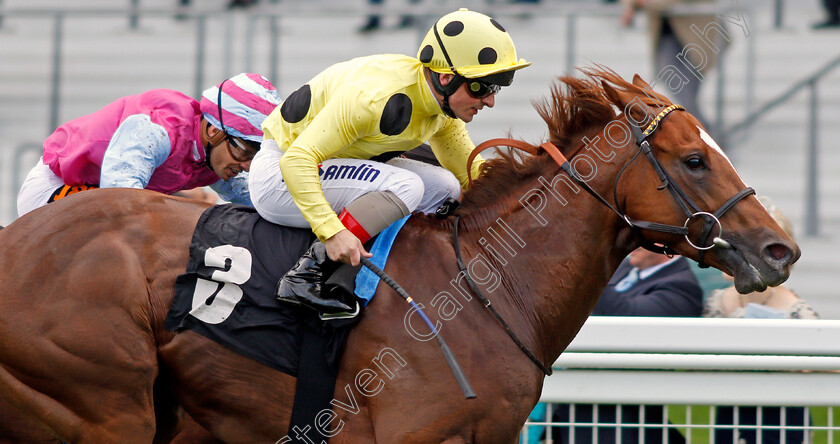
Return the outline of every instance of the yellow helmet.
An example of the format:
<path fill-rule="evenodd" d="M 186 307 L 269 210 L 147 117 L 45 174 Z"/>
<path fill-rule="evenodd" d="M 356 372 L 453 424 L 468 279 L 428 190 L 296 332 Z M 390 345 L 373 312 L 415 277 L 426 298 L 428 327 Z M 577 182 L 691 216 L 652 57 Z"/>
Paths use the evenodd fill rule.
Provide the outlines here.
<path fill-rule="evenodd" d="M 509 35 L 497 21 L 483 14 L 462 8 L 440 18 L 427 33 L 420 46 L 417 57 L 423 65 L 438 73 L 450 73 L 471 79 L 503 73 L 509 74 L 490 77 L 499 85 L 508 86 L 512 80 L 513 71 L 526 67 L 532 63 L 517 58 L 514 43 Z"/>

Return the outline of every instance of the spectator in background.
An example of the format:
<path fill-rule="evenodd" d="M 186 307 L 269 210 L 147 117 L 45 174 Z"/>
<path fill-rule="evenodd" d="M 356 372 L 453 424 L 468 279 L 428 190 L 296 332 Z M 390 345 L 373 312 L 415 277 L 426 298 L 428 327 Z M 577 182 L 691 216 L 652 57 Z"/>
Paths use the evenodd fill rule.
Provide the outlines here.
<path fill-rule="evenodd" d="M 228 9 L 241 8 L 247 8 L 256 5 L 258 2 L 258 0 L 231 0 L 227 6 Z"/>
<path fill-rule="evenodd" d="M 622 25 L 631 26 L 636 11 L 642 10 L 647 14 L 649 38 L 650 37 L 656 77 L 667 85 L 676 103 L 683 105 L 685 109 L 697 118 L 710 134 L 715 135 L 716 130 L 702 112 L 698 102 L 699 92 L 704 75 L 715 63 L 715 54 L 723 50 L 728 41 L 719 37 L 721 33 L 711 29 L 706 31 L 709 25 L 717 22 L 716 14 L 677 14 L 669 15 L 669 10 L 677 5 L 715 5 L 715 0 L 620 0 L 626 8 L 621 18 Z M 685 55 L 680 55 L 686 47 L 703 49 L 706 59 L 696 50 L 685 51 Z M 702 37 L 692 30 L 692 25 L 700 30 Z M 700 68 L 695 70 L 687 66 L 687 64 Z"/>
<path fill-rule="evenodd" d="M 702 309 L 702 290 L 695 276 L 689 267 L 688 260 L 679 256 L 670 257 L 637 247 L 619 266 L 593 311 L 592 315 L 613 316 L 648 316 L 699 317 Z"/>
<path fill-rule="evenodd" d="M 191 0 L 178 0 L 175 17 L 176 20 L 185 20 L 187 17 L 187 12 L 189 8 Z"/>
<path fill-rule="evenodd" d="M 704 304 L 702 317 L 752 318 L 781 318 L 804 319 L 819 319 L 818 315 L 808 303 L 800 298 L 793 291 L 781 285 L 776 287 L 769 287 L 761 292 L 755 292 L 744 295 L 738 293 L 733 286 L 724 289 L 712 291 Z M 776 206 L 771 199 L 765 196 L 757 198 L 785 233 L 792 239 L 794 238 L 792 225 L 790 221 Z M 724 279 L 732 282 L 732 278 L 724 273 Z"/>
<path fill-rule="evenodd" d="M 811 26 L 815 29 L 840 28 L 840 0 L 823 0 L 824 7 L 828 18 L 824 21 Z"/>
<path fill-rule="evenodd" d="M 769 318 L 818 319 L 818 315 L 809 304 L 800 298 L 792 291 L 784 286 L 770 287 L 763 291 L 742 295 L 735 290 L 734 285 L 725 289 L 713 291 L 705 302 L 702 315 L 706 317 L 727 318 Z M 758 408 L 754 406 L 743 406 L 736 409 L 731 406 L 718 406 L 716 410 L 716 425 L 733 425 L 736 413 L 740 425 L 755 426 L 758 422 Z M 719 444 L 758 444 L 756 429 L 715 429 L 715 442 Z M 793 239 L 793 228 L 788 218 L 766 197 L 758 197 L 760 201 L 784 232 Z M 785 426 L 804 426 L 809 422 L 804 407 L 784 407 Z M 761 412 L 761 424 L 767 426 L 777 426 L 781 424 L 783 407 L 762 407 Z M 779 430 L 767 430 L 761 432 L 761 442 L 765 444 L 779 444 L 782 438 Z M 798 444 L 804 442 L 805 436 L 803 430 L 786 430 L 785 435 L 785 443 Z M 728 280 L 732 281 L 731 277 L 724 275 Z"/>
<path fill-rule="evenodd" d="M 367 20 L 359 29 L 359 32 L 366 33 L 380 29 L 382 18 L 380 10 L 384 0 L 368 0 L 372 12 L 368 15 Z M 398 27 L 401 28 L 407 28 L 413 26 L 416 22 L 415 17 L 411 14 L 402 14 Z M 420 0 L 409 0 L 410 4 L 414 5 L 419 3 Z"/>
<path fill-rule="evenodd" d="M 599 300 L 591 315 L 610 316 L 653 316 L 698 317 L 701 313 L 703 292 L 686 259 L 678 256 L 670 257 L 639 248 L 631 253 L 619 266 Z M 570 429 L 566 427 L 553 427 L 553 442 L 568 444 L 587 444 L 595 442 L 606 444 L 618 442 L 615 426 L 597 426 L 597 440 L 592 426 L 575 426 L 574 441 L 570 441 Z M 621 405 L 621 424 L 638 423 L 643 419 L 646 424 L 663 424 L 667 420 L 663 406 L 653 405 L 642 406 Z M 639 441 L 639 427 L 623 426 L 621 430 L 621 444 L 654 444 L 663 442 L 662 428 L 646 427 L 643 433 L 643 439 Z M 601 404 L 597 406 L 597 419 L 599 423 L 615 423 L 618 418 L 616 405 Z M 592 422 L 595 418 L 593 405 L 575 404 L 575 422 Z M 558 405 L 553 417 L 554 422 L 568 422 L 570 418 L 570 405 Z M 667 442 L 674 444 L 683 443 L 684 439 L 677 429 L 669 428 L 667 432 Z"/>

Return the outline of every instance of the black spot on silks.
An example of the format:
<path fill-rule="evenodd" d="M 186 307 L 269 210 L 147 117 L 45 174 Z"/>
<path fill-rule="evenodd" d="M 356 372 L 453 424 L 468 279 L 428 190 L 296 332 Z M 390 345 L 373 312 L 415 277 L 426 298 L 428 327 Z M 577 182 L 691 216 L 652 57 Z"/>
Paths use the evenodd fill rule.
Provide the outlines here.
<path fill-rule="evenodd" d="M 412 108 L 412 103 L 410 98 L 406 94 L 398 93 L 391 96 L 385 106 L 380 121 L 380 133 L 387 135 L 397 135 L 403 132 L 408 126 L 411 120 Z"/>
<path fill-rule="evenodd" d="M 286 122 L 291 123 L 296 123 L 302 120 L 307 115 L 311 102 L 311 91 L 310 86 L 306 84 L 288 96 L 281 106 L 281 115 Z"/>

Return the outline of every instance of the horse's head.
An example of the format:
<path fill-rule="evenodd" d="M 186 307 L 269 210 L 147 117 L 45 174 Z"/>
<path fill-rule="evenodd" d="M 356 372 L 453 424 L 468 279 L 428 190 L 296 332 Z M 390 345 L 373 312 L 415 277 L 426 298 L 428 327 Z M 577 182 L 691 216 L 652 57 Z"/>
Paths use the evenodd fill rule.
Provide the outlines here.
<path fill-rule="evenodd" d="M 618 208 L 636 228 L 637 238 L 643 245 L 662 244 L 682 255 L 713 266 L 735 277 L 735 287 L 741 294 L 780 284 L 788 278 L 791 266 L 800 256 L 800 249 L 777 224 L 742 180 L 726 155 L 695 117 L 656 92 L 636 74 L 631 85 L 612 73 L 598 70 L 588 73 L 601 80 L 604 96 L 618 108 L 616 119 L 626 123 L 629 141 L 623 148 L 627 153 L 622 157 L 625 164 L 615 181 L 614 198 Z M 618 136 L 614 135 L 604 140 L 617 140 Z"/>

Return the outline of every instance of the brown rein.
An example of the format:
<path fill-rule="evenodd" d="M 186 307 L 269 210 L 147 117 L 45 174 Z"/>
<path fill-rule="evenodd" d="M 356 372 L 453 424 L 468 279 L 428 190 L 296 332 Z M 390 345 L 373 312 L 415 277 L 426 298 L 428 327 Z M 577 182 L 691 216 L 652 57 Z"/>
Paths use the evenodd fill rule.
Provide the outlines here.
<path fill-rule="evenodd" d="M 459 244 L 458 229 L 460 222 L 460 216 L 456 216 L 453 235 L 453 239 L 457 263 L 461 272 L 465 275 L 467 282 L 484 307 L 490 311 L 509 336 L 525 355 L 545 374 L 550 376 L 552 372 L 550 365 L 546 365 L 521 341 L 487 298 L 480 290 L 467 271 L 462 258 Z M 489 139 L 480 144 L 470 153 L 467 163 L 467 170 L 469 183 L 472 187 L 471 169 L 473 160 L 481 152 L 492 147 L 507 146 L 520 149 L 533 155 L 537 155 L 540 149 L 545 150 L 555 161 L 559 165 L 566 170 L 569 165 L 567 160 L 557 147 L 550 142 L 546 142 L 537 147 L 518 140 L 506 138 Z M 571 172 L 570 168 L 567 172 Z"/>
<path fill-rule="evenodd" d="M 532 155 L 537 155 L 541 149 L 547 152 L 555 161 L 558 165 L 562 165 L 568 162 L 565 157 L 554 144 L 550 142 L 546 142 L 537 147 L 519 140 L 507 138 L 490 139 L 478 145 L 470 154 L 467 161 L 467 170 L 469 185 L 472 186 L 472 181 L 471 170 L 473 161 L 478 154 L 487 149 L 494 147 L 506 146 L 522 150 Z"/>

